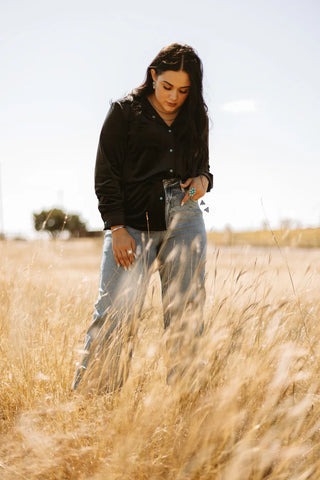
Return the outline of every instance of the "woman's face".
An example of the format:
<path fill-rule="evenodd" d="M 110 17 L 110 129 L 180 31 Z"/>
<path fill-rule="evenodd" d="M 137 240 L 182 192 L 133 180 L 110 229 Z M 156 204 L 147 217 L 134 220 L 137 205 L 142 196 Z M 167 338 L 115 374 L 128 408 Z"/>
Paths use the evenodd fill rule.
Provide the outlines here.
<path fill-rule="evenodd" d="M 188 74 L 184 70 L 174 71 L 169 70 L 157 75 L 154 69 L 151 69 L 151 73 L 153 80 L 155 83 L 153 101 L 158 109 L 168 114 L 177 112 L 183 104 L 188 96 L 191 84 Z"/>

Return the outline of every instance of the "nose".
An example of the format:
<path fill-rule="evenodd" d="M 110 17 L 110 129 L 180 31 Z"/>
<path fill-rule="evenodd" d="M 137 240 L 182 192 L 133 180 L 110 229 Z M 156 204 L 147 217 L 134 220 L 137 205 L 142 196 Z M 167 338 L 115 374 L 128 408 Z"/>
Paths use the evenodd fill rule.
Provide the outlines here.
<path fill-rule="evenodd" d="M 175 100 L 177 99 L 177 91 L 174 89 L 173 88 L 170 92 L 170 99 Z"/>

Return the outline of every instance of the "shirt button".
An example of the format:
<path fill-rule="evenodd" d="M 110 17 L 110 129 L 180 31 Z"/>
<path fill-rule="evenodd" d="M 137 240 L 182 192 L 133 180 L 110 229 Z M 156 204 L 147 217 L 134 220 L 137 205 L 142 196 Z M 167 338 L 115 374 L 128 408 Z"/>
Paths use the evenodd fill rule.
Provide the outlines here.
<path fill-rule="evenodd" d="M 161 200 L 163 200 L 163 197 L 161 196 L 158 198 Z"/>
<path fill-rule="evenodd" d="M 155 119 L 156 118 L 155 115 L 152 115 L 152 118 Z"/>
<path fill-rule="evenodd" d="M 173 152 L 173 149 L 171 148 L 168 150 L 171 152 Z"/>
<path fill-rule="evenodd" d="M 173 169 L 170 169 L 169 172 L 172 173 L 173 173 Z"/>
<path fill-rule="evenodd" d="M 173 130 L 169 129 L 168 132 L 171 133 L 172 131 Z"/>

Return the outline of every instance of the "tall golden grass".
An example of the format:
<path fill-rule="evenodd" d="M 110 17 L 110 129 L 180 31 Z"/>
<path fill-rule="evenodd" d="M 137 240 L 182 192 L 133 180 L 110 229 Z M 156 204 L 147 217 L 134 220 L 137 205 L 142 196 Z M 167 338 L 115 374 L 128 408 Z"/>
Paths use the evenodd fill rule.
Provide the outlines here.
<path fill-rule="evenodd" d="M 171 384 L 166 383 L 167 368 L 157 278 L 153 278 L 148 295 L 147 307 L 139 322 L 129 378 L 118 392 L 101 394 L 71 392 L 70 387 L 76 363 L 80 358 L 85 332 L 90 320 L 97 293 L 101 240 L 22 242 L 0 242 L 0 423 L 0 479 L 52 480 L 56 479 L 99 480 L 172 479 L 239 480 L 282 479 L 303 480 L 320 478 L 320 321 L 320 256 L 318 250 L 266 249 L 243 247 L 209 247 L 207 267 L 207 296 L 204 334 L 201 338 L 186 337 L 183 353 L 185 364 L 184 373 Z"/>
<path fill-rule="evenodd" d="M 276 229 L 273 231 L 269 228 L 264 230 L 254 231 L 233 232 L 232 230 L 227 229 L 223 232 L 211 232 L 207 235 L 209 240 L 218 246 L 243 246 L 247 245 L 265 247 L 271 247 L 277 244 L 283 247 L 287 246 L 303 248 L 320 248 L 320 227 L 316 228 L 300 228 L 294 229 L 288 228 Z"/>

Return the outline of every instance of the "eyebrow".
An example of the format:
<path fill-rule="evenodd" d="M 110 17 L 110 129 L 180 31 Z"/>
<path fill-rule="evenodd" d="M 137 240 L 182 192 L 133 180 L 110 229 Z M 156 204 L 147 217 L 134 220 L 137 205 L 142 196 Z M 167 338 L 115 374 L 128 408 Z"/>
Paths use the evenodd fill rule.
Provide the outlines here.
<path fill-rule="evenodd" d="M 173 85 L 167 81 L 163 80 L 162 81 L 162 82 L 167 84 L 172 87 L 175 86 Z M 190 85 L 186 85 L 188 86 L 178 87 L 180 89 L 186 88 L 190 88 L 192 86 Z"/>

